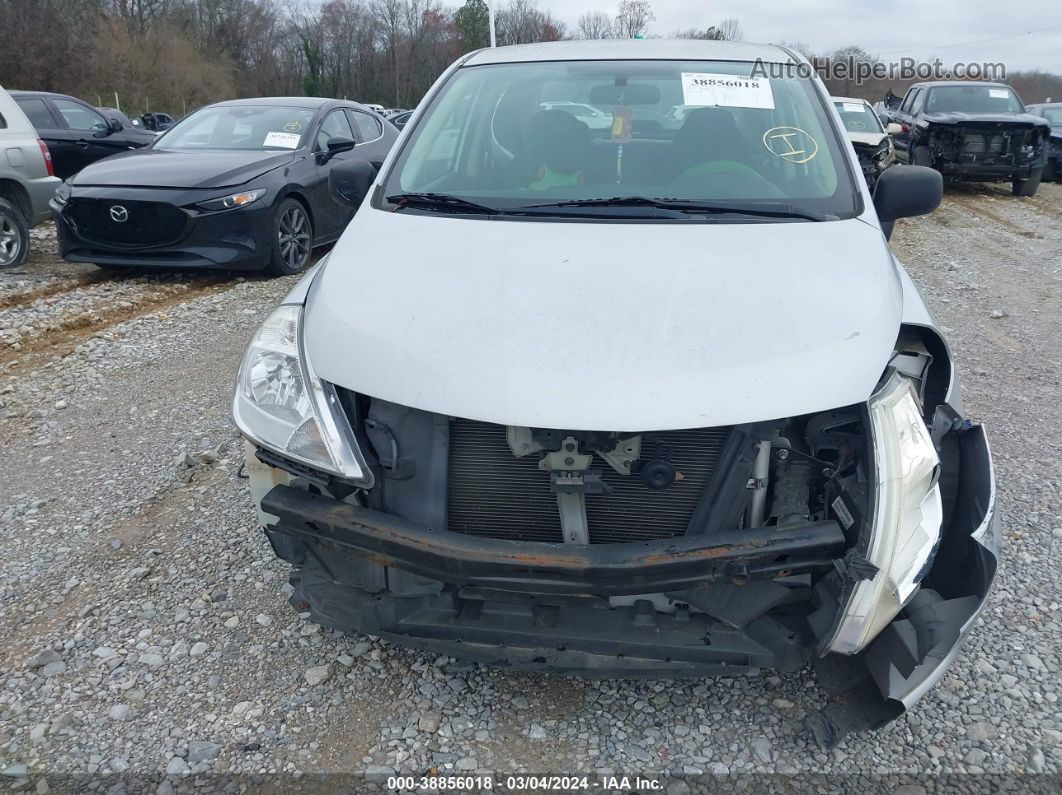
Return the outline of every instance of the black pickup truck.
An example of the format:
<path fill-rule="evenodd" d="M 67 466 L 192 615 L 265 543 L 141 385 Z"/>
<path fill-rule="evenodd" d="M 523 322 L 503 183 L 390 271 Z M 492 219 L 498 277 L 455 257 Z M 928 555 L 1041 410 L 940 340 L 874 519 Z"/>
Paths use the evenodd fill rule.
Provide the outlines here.
<path fill-rule="evenodd" d="M 1045 164 L 1050 125 L 1046 119 L 1026 112 L 1025 106 L 1014 90 L 1005 84 L 967 81 L 919 82 L 911 86 L 899 107 L 891 112 L 890 120 L 901 125 L 901 130 L 894 135 L 894 143 L 899 157 L 911 164 L 934 167 L 946 177 L 978 181 L 1011 181 L 1014 196 L 1032 196 L 1037 192 Z"/>

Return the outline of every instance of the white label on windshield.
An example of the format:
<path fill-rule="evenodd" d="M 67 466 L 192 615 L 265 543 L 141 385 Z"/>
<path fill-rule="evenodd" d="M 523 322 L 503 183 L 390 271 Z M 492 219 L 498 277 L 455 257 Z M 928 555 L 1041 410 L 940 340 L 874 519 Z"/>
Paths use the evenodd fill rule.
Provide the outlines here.
<path fill-rule="evenodd" d="M 270 147 L 281 147 L 289 149 L 297 149 L 300 138 L 299 134 L 283 132 L 269 132 L 263 142 L 263 146 Z"/>
<path fill-rule="evenodd" d="M 860 113 L 864 112 L 864 107 L 862 104 L 854 103 L 842 103 L 844 112 L 855 113 Z"/>
<path fill-rule="evenodd" d="M 996 98 L 1007 99 L 1009 98 L 1009 91 L 1002 89 L 989 89 L 990 97 Z"/>
<path fill-rule="evenodd" d="M 744 78 L 739 76 L 713 73 L 681 73 L 684 104 L 696 106 L 716 106 L 773 109 L 775 107 L 771 85 L 769 79 L 753 78 Z"/>

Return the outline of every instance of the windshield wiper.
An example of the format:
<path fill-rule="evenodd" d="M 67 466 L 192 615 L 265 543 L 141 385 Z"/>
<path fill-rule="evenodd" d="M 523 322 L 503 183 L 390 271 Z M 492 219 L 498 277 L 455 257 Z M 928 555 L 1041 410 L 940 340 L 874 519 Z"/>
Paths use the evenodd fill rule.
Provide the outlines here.
<path fill-rule="evenodd" d="M 571 200 L 544 204 L 528 205 L 518 209 L 525 210 L 536 210 L 550 208 L 581 207 L 608 207 L 641 206 L 692 214 L 702 213 L 717 214 L 739 214 L 760 217 L 797 218 L 813 221 L 824 221 L 832 216 L 811 211 L 795 209 L 792 205 L 779 203 L 748 205 L 734 205 L 673 198 L 653 198 L 637 196 Z"/>
<path fill-rule="evenodd" d="M 498 208 L 487 206 L 448 194 L 429 192 L 421 192 L 419 193 L 405 193 L 392 195 L 385 197 L 387 202 L 397 205 L 395 210 L 410 207 L 430 209 L 440 209 L 487 214 L 493 215 L 501 212 Z"/>

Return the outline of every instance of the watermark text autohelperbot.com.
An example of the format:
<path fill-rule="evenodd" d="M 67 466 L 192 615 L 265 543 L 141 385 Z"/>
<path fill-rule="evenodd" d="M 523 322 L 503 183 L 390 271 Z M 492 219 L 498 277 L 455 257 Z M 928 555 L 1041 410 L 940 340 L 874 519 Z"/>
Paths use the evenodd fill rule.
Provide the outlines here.
<path fill-rule="evenodd" d="M 756 60 L 749 78 L 811 77 L 817 74 L 822 80 L 851 81 L 857 84 L 878 81 L 976 80 L 1001 81 L 1006 79 L 1007 70 L 1005 64 L 998 62 L 979 62 L 946 64 L 938 58 L 931 61 L 921 61 L 907 57 L 891 62 L 861 60 L 853 55 L 837 58 L 815 57 L 808 63 L 772 63 Z"/>

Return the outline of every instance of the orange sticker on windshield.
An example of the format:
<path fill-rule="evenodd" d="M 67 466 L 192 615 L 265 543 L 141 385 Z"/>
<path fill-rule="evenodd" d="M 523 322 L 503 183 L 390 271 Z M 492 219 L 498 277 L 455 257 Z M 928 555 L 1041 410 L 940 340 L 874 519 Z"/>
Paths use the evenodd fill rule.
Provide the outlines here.
<path fill-rule="evenodd" d="M 783 126 L 769 129 L 764 133 L 763 138 L 764 145 L 772 154 L 794 164 L 803 164 L 808 162 L 817 155 L 819 147 L 814 138 L 807 132 L 799 128 Z"/>

